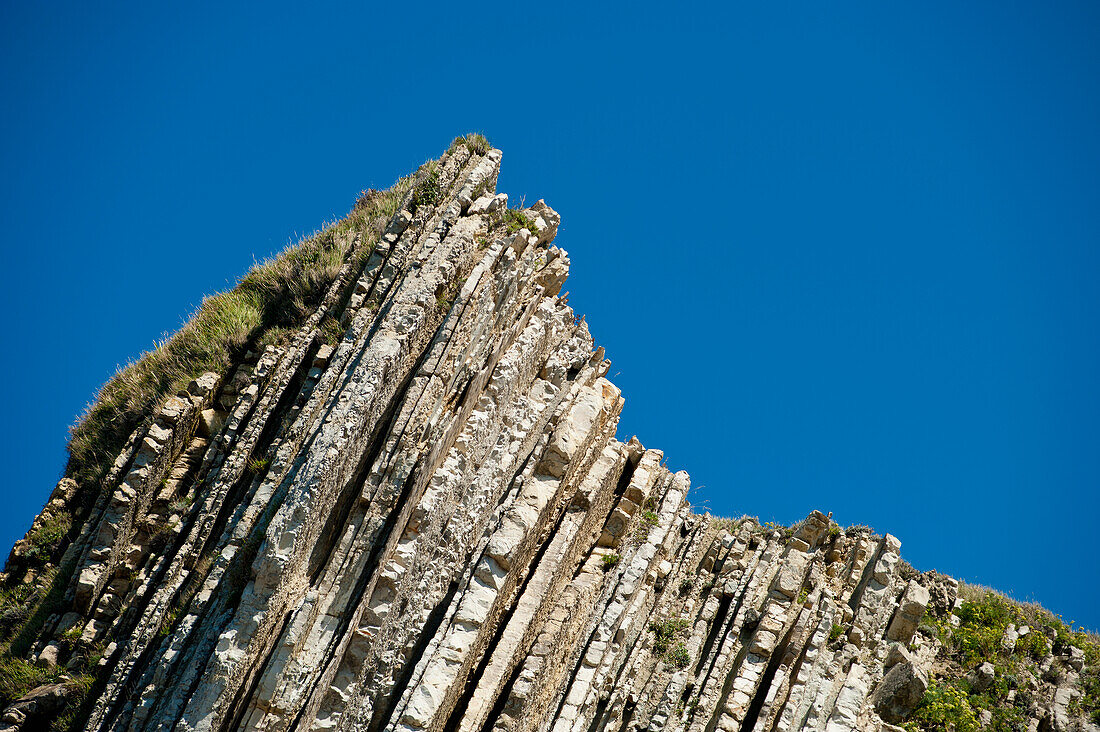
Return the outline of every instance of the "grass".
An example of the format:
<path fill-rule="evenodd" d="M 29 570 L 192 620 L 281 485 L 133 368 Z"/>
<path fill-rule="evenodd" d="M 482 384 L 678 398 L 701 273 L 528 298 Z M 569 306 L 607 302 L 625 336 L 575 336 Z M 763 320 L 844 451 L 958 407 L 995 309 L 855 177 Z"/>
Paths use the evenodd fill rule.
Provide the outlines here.
<path fill-rule="evenodd" d="M 417 206 L 431 206 L 438 202 L 441 195 L 439 177 L 439 164 L 435 161 L 430 161 L 418 177 L 414 197 Z"/>
<path fill-rule="evenodd" d="M 328 314 L 321 322 L 320 330 L 321 340 L 326 344 L 330 346 L 337 346 L 343 338 L 345 330 L 338 320 Z"/>
<path fill-rule="evenodd" d="M 452 151 L 460 145 L 464 145 L 472 152 L 479 155 L 485 155 L 492 147 L 488 139 L 481 132 L 475 132 L 462 136 L 456 137 L 452 142 L 449 151 Z"/>
<path fill-rule="evenodd" d="M 5 707 L 35 687 L 56 680 L 57 672 L 51 672 L 36 666 L 21 658 L 5 657 L 0 659 L 0 707 Z"/>
<path fill-rule="evenodd" d="M 193 503 L 193 496 L 187 495 L 175 499 L 169 503 L 168 509 L 171 514 L 182 513 L 188 509 Z"/>
<path fill-rule="evenodd" d="M 621 556 L 615 552 L 610 554 L 605 554 L 602 558 L 602 566 L 605 571 L 615 567 L 621 560 Z"/>
<path fill-rule="evenodd" d="M 5 592 L 14 593 L 9 599 L 16 600 L 20 596 L 24 597 L 21 608 L 16 612 L 20 619 L 12 625 L 4 627 L 3 640 L 11 640 L 5 651 L 6 655 L 21 656 L 27 653 L 36 638 L 38 631 L 49 616 L 59 610 L 63 601 L 64 595 L 75 569 L 76 563 L 74 558 L 56 568 L 49 568 L 31 584 L 25 595 L 17 587 L 5 588 Z"/>
<path fill-rule="evenodd" d="M 257 350 L 262 352 L 269 346 L 278 347 L 289 343 L 297 329 L 278 326 L 272 326 L 264 331 L 264 332 L 257 340 L 256 344 Z"/>
<path fill-rule="evenodd" d="M 23 659 L 7 656 L 0 658 L 0 708 L 7 706 L 35 688 L 44 684 L 63 682 L 66 686 L 67 696 L 63 709 L 52 719 L 48 720 L 48 729 L 54 732 L 64 732 L 72 727 L 95 681 L 95 671 L 103 652 L 102 646 L 80 647 L 74 642 L 66 642 L 77 661 L 66 669 L 61 666 L 49 669 L 40 668 Z"/>

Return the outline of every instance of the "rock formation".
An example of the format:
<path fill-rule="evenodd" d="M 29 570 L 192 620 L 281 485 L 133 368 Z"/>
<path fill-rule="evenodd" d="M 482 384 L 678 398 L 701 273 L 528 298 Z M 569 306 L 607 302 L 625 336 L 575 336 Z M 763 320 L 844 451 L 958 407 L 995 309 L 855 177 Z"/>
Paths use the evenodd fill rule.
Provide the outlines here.
<path fill-rule="evenodd" d="M 74 437 L 74 460 L 29 533 L 12 551 L 4 578 L 3 730 L 84 729 L 94 732 L 151 731 L 580 732 L 651 729 L 685 732 L 936 728 L 935 699 L 951 699 L 973 667 L 990 679 L 967 681 L 953 726 L 1001 724 L 998 707 L 1017 709 L 1024 729 L 1088 729 L 1097 660 L 1090 638 L 1050 621 L 1049 641 L 1019 656 L 1020 633 L 1046 637 L 1047 628 L 1021 629 L 1023 609 L 1010 603 L 994 649 L 971 658 L 963 630 L 980 627 L 965 610 L 1000 600 L 958 599 L 959 583 L 936 573 L 919 574 L 901 559 L 899 539 L 860 527 L 844 530 L 819 511 L 790 528 L 695 514 L 687 501 L 689 476 L 667 470 L 660 451 L 615 438 L 623 397 L 606 375 L 609 363 L 560 293 L 570 260 L 553 244 L 560 216 L 543 202 L 519 211 L 494 190 L 502 153 L 471 135 L 388 192 L 366 192 L 350 216 L 246 278 L 239 290 L 266 294 L 244 336 L 209 358 L 188 345 L 209 332 L 200 322 L 168 346 L 188 367 L 222 361 L 176 386 L 149 376 L 167 357 L 134 366 L 106 387 L 101 402 L 139 377 L 158 388 L 92 410 Z M 235 311 L 219 299 L 199 314 L 224 325 Z M 1008 683 L 1009 658 L 1035 660 Z M 293 304 L 287 317 L 273 302 Z"/>

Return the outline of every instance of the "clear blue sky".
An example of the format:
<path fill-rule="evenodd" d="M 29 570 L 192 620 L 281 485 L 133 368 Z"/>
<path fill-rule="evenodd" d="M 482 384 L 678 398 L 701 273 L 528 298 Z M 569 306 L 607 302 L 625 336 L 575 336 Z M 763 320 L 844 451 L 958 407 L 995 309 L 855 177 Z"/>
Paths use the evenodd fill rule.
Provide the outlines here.
<path fill-rule="evenodd" d="M 508 4 L 416 4 L 303 11 L 296 2 L 244 9 L 235 4 L 7 3 L 0 13 L 0 175 L 5 283 L 0 458 L 4 467 L 0 543 L 8 547 L 40 508 L 62 469 L 67 426 L 114 368 L 178 326 L 204 294 L 229 287 L 252 263 L 348 209 L 360 188 L 386 186 L 466 131 L 483 130 L 505 153 L 501 189 L 529 202 L 544 196 L 564 217 L 558 243 L 572 254 L 571 302 L 589 321 L 627 398 L 620 436 L 637 435 L 701 484 L 694 498 L 717 513 L 793 522 L 814 508 L 900 536 L 908 560 L 1038 600 L 1070 619 L 1100 629 L 1100 573 L 1096 547 L 1100 478 L 1100 43 L 1100 7 L 1093 3 L 1000 2 L 607 4 L 519 11 Z"/>

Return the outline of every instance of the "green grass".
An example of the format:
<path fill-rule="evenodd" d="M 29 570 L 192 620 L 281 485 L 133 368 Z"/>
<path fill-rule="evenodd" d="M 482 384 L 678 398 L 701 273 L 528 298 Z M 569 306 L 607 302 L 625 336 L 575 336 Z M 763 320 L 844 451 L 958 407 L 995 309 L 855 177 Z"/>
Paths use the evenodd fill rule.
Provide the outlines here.
<path fill-rule="evenodd" d="M 0 708 L 5 707 L 37 686 L 56 680 L 57 671 L 50 672 L 40 668 L 21 658 L 3 657 L 0 661 Z"/>
<path fill-rule="evenodd" d="M 277 347 L 289 343 L 297 329 L 278 326 L 272 326 L 264 331 L 256 343 L 257 350 L 262 352 L 269 346 L 273 346 Z"/>
<path fill-rule="evenodd" d="M 610 554 L 607 554 L 602 557 L 602 565 L 604 570 L 609 570 L 617 565 L 621 560 L 621 556 L 615 552 Z"/>

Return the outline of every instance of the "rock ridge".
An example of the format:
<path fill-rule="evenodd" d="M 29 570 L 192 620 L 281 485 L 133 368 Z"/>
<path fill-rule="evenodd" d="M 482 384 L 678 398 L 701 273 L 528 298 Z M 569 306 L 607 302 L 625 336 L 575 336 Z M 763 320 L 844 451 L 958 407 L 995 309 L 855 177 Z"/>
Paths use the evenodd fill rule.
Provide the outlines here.
<path fill-rule="evenodd" d="M 554 242 L 561 217 L 543 201 L 520 211 L 494 191 L 503 153 L 471 134 L 390 192 L 364 194 L 363 207 L 389 196 L 375 219 L 349 219 L 326 230 L 322 252 L 338 255 L 314 302 L 304 300 L 295 327 L 266 327 L 229 352 L 224 369 L 204 371 L 155 404 L 97 475 L 72 473 L 60 482 L 29 533 L 13 550 L 3 577 L 3 730 L 179 731 L 558 732 L 665 730 L 672 732 L 943 729 L 1091 730 L 1098 653 L 1092 639 L 1042 615 L 905 564 L 897 537 L 839 526 L 819 510 L 791 528 L 696 514 L 688 503 L 689 475 L 666 468 L 663 452 L 615 437 L 624 396 L 607 377 L 609 362 L 561 293 L 569 258 Z M 967 645 L 992 627 L 997 647 Z"/>

